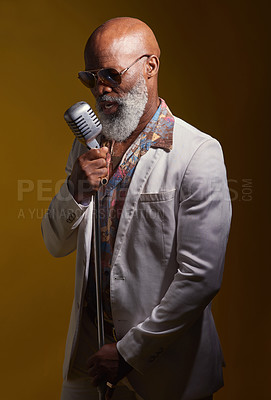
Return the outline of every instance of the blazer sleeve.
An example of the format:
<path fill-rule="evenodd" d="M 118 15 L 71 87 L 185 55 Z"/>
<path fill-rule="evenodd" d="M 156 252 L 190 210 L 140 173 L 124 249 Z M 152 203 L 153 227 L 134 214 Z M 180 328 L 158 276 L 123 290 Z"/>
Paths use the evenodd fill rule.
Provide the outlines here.
<path fill-rule="evenodd" d="M 41 226 L 42 233 L 45 244 L 49 252 L 56 257 L 62 257 L 74 251 L 77 246 L 77 241 L 78 227 L 84 216 L 86 210 L 88 209 L 89 205 L 85 206 L 77 203 L 69 191 L 67 183 L 68 177 L 70 176 L 74 163 L 79 155 L 87 150 L 75 140 L 68 158 L 65 170 L 67 177 L 65 183 L 61 186 L 60 190 L 52 200 L 46 214 L 44 215 Z"/>
<path fill-rule="evenodd" d="M 178 269 L 171 284 L 162 300 L 152 311 L 151 315 L 138 325 L 130 329 L 127 333 L 117 344 L 117 348 L 125 360 L 137 370 L 142 373 L 151 366 L 151 363 L 165 351 L 169 345 L 196 321 L 218 291 L 221 285 L 226 247 L 230 227 L 231 215 L 231 205 L 222 151 L 220 145 L 216 140 L 211 138 L 202 143 L 194 153 L 188 165 L 183 178 L 180 190 L 180 199 L 178 211 L 176 256 L 178 264 Z"/>

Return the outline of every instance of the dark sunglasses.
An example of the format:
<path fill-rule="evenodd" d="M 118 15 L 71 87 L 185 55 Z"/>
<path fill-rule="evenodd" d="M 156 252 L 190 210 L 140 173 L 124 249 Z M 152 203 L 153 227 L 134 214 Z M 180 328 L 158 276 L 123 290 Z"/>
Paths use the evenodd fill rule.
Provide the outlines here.
<path fill-rule="evenodd" d="M 78 73 L 78 77 L 83 84 L 87 87 L 90 88 L 94 88 L 98 79 L 105 85 L 112 87 L 116 87 L 121 84 L 122 76 L 125 72 L 126 72 L 137 62 L 144 57 L 150 57 L 150 55 L 142 55 L 133 62 L 130 66 L 126 68 L 121 71 L 120 72 L 113 68 L 104 68 L 97 71 L 91 72 L 93 71 L 81 71 Z"/>

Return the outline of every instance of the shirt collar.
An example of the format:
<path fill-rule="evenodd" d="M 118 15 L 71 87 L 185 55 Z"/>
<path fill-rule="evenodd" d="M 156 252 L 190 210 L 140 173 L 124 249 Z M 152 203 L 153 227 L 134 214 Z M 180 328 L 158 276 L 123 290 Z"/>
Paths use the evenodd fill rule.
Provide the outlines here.
<path fill-rule="evenodd" d="M 160 104 L 156 112 L 149 123 L 146 127 L 145 130 L 146 133 L 152 133 L 151 143 L 151 147 L 156 148 L 162 148 L 168 151 L 172 150 L 173 142 L 173 138 L 174 118 L 171 112 L 162 98 L 160 98 Z"/>

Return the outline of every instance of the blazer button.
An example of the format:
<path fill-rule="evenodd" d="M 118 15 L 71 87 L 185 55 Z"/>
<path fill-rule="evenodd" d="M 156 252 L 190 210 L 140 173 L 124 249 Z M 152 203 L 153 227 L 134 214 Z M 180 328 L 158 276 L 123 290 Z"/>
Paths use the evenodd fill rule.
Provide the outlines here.
<path fill-rule="evenodd" d="M 74 212 L 72 212 L 72 214 L 71 212 L 66 220 L 66 222 L 71 223 L 73 222 L 76 216 Z"/>

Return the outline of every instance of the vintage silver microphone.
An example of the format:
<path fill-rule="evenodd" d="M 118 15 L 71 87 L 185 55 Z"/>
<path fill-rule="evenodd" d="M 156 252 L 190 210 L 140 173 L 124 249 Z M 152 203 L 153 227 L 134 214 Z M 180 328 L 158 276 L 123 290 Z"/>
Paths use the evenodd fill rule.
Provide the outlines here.
<path fill-rule="evenodd" d="M 102 127 L 101 123 L 88 103 L 81 101 L 76 103 L 67 110 L 64 114 L 64 118 L 70 128 L 79 142 L 85 145 L 89 148 L 100 148 L 99 144 L 96 139 L 99 134 L 101 133 Z M 101 184 L 104 185 L 108 183 L 108 179 L 105 177 L 101 179 Z"/>
<path fill-rule="evenodd" d="M 64 114 L 64 118 L 65 120 L 76 137 L 81 143 L 89 148 L 100 148 L 99 144 L 96 139 L 101 132 L 102 126 L 99 120 L 87 102 L 80 101 L 69 108 Z M 104 344 L 104 325 L 102 299 L 102 284 L 101 261 L 101 247 L 99 209 L 99 205 L 98 192 L 95 192 L 94 196 L 94 216 L 93 220 L 94 250 L 95 271 L 96 289 L 97 315 L 98 345 L 100 349 Z M 105 395 L 105 385 L 98 388 L 99 395 L 99 399 L 103 400 Z M 107 178 L 103 178 L 100 183 L 105 185 L 108 181 Z"/>
<path fill-rule="evenodd" d="M 68 109 L 64 114 L 64 118 L 68 124 L 70 128 L 78 140 L 89 148 L 99 148 L 99 145 L 95 138 L 101 133 L 102 126 L 99 120 L 89 105 L 89 104 L 83 101 L 79 101 Z"/>

